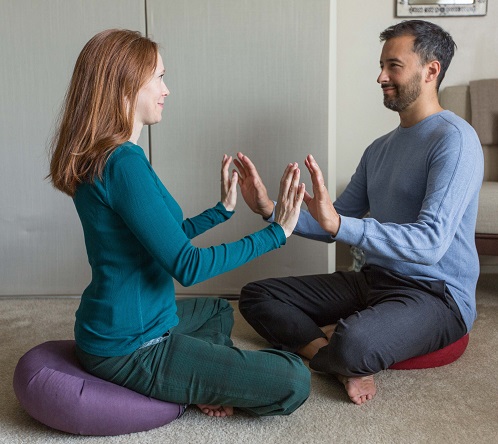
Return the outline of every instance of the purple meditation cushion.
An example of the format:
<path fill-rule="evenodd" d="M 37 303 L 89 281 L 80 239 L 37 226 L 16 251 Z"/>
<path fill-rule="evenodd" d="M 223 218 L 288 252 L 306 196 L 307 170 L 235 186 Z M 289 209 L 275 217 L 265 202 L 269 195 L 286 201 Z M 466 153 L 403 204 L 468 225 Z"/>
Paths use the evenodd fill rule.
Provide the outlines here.
<path fill-rule="evenodd" d="M 183 405 L 153 399 L 123 387 L 96 377 L 83 370 L 75 356 L 75 340 L 48 341 L 35 347 L 22 356 L 15 369 L 13 383 L 15 393 L 20 403 L 31 416 L 46 425 L 59 430 L 74 434 L 109 436 L 145 431 L 167 424 L 180 416 L 184 410 Z"/>
<path fill-rule="evenodd" d="M 399 370 L 422 369 L 444 366 L 457 360 L 464 352 L 467 347 L 469 340 L 469 334 L 466 334 L 465 336 L 453 343 L 439 350 L 423 355 L 412 358 L 396 363 L 389 368 L 392 369 Z"/>

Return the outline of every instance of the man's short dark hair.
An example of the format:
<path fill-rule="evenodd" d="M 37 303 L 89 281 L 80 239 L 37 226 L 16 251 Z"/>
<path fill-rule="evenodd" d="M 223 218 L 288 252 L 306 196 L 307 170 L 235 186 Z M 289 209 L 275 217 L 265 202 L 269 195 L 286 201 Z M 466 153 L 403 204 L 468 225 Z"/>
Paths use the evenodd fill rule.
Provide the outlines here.
<path fill-rule="evenodd" d="M 445 31 L 439 26 L 431 22 L 420 20 L 409 20 L 403 21 L 384 30 L 380 35 L 380 41 L 386 41 L 396 37 L 408 35 L 415 37 L 413 51 L 419 55 L 422 65 L 434 60 L 440 61 L 441 66 L 441 70 L 437 79 L 436 88 L 438 90 L 453 57 L 456 47 L 456 45 L 449 33 Z"/>

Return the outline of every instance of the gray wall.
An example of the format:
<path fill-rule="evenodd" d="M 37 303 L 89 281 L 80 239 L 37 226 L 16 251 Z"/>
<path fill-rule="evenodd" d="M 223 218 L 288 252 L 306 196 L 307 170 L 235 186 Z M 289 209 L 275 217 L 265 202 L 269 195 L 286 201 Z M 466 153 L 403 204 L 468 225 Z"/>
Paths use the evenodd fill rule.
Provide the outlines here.
<path fill-rule="evenodd" d="M 97 32 L 108 27 L 124 27 L 145 31 L 145 10 L 143 2 L 132 0 L 49 0 L 39 1 L 17 0 L 0 0 L 0 27 L 2 37 L 0 41 L 0 157 L 0 295 L 48 294 L 80 294 L 89 278 L 89 269 L 85 252 L 81 227 L 70 198 L 55 190 L 44 179 L 48 171 L 47 144 L 78 53 L 89 38 Z"/>
<path fill-rule="evenodd" d="M 0 154 L 0 295 L 63 294 L 81 294 L 90 277 L 80 224 L 70 198 L 53 189 L 44 178 L 48 170 L 47 144 L 78 53 L 92 35 L 105 28 L 120 27 L 146 31 L 161 44 L 171 96 L 167 100 L 162 123 L 152 128 L 150 142 L 145 130 L 139 142 L 150 153 L 153 166 L 184 209 L 186 216 L 194 215 L 219 200 L 219 168 L 222 154 L 242 150 L 257 163 L 272 195 L 276 196 L 278 182 L 286 162 L 303 160 L 308 151 L 314 153 L 326 172 L 335 148 L 330 132 L 335 105 L 330 97 L 329 82 L 335 64 L 329 58 L 333 21 L 328 0 L 97 0 L 0 0 L 0 59 Z M 292 238 L 286 247 L 257 260 L 242 269 L 187 290 L 178 287 L 178 292 L 215 293 L 236 293 L 245 282 L 265 276 L 327 271 L 334 268 L 333 247 Z M 240 197 L 236 215 L 230 222 L 199 239 L 198 244 L 202 246 L 233 240 L 264 226 L 263 222 L 247 210 Z"/>
<path fill-rule="evenodd" d="M 399 123 L 396 114 L 384 109 L 376 80 L 381 46 L 377 36 L 382 29 L 400 20 L 394 17 L 394 1 L 376 0 L 355 5 L 349 0 L 42 0 L 0 0 L 0 154 L 0 295 L 41 294 L 80 294 L 90 277 L 79 221 L 70 199 L 55 190 L 43 179 L 47 172 L 46 144 L 75 60 L 84 43 L 98 31 L 114 26 L 148 31 L 161 43 L 171 95 L 165 108 L 163 122 L 151 129 L 152 164 L 190 216 L 217 200 L 219 163 L 223 152 L 245 151 L 255 160 L 272 194 L 276 195 L 279 174 L 287 161 L 302 161 L 306 152 L 314 152 L 327 169 L 331 194 L 344 188 L 367 144 Z M 453 34 L 459 48 L 443 85 L 465 84 L 472 79 L 498 77 L 498 6 L 490 0 L 486 17 L 433 18 Z M 197 292 L 234 292 L 247 280 L 270 274 L 291 274 L 334 269 L 334 248 L 295 238 L 285 247 L 241 269 L 196 287 Z M 239 202 L 236 218 L 198 241 L 201 246 L 235 239 L 264 225 Z M 346 247 L 338 245 L 338 268 L 346 268 L 351 261 Z M 482 258 L 484 265 L 496 272 L 497 258 Z M 145 130 L 139 143 L 148 151 L 148 136 Z"/>
<path fill-rule="evenodd" d="M 365 148 L 376 138 L 386 133 L 399 124 L 398 114 L 383 107 L 382 94 L 376 81 L 379 71 L 379 59 L 382 46 L 378 38 L 380 32 L 387 27 L 402 20 L 393 16 L 395 1 L 375 0 L 361 2 L 361 7 L 353 7 L 350 0 L 337 0 L 337 85 L 337 107 L 340 111 L 337 115 L 337 167 L 335 171 L 335 177 L 338 193 L 342 192 L 354 171 Z M 482 17 L 427 17 L 423 18 L 438 24 L 451 33 L 458 47 L 441 87 L 466 84 L 471 80 L 498 77 L 498 1 L 489 0 L 487 15 Z M 344 268 L 351 260 L 345 245 L 338 244 L 337 268 Z M 481 257 L 481 270 L 498 272 L 498 257 Z"/>
<path fill-rule="evenodd" d="M 276 199 L 279 181 L 285 167 L 289 162 L 298 161 L 304 169 L 304 158 L 311 150 L 327 173 L 329 122 L 329 0 L 226 0 L 206 1 L 148 0 L 147 5 L 149 32 L 161 44 L 166 71 L 166 81 L 171 93 L 167 99 L 162 123 L 151 128 L 152 165 L 188 215 L 197 214 L 219 199 L 219 169 L 223 153 L 234 154 L 239 150 L 250 156 L 258 167 L 271 195 Z M 285 247 L 261 257 L 243 267 L 186 290 L 178 288 L 178 292 L 214 293 L 219 292 L 237 294 L 243 284 L 251 280 L 273 276 L 326 272 L 328 268 L 328 246 L 292 236 Z M 241 197 L 233 219 L 195 241 L 196 245 L 207 246 L 237 239 L 265 226 L 264 222 L 249 211 Z M 309 186 L 308 173 L 303 170 L 303 175 Z"/>

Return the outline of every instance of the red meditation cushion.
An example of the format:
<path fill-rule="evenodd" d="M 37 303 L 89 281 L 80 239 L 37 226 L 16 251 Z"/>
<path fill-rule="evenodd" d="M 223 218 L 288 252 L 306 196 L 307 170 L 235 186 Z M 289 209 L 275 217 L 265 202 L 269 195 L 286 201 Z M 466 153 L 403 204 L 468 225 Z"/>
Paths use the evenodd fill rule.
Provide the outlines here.
<path fill-rule="evenodd" d="M 439 350 L 423 355 L 415 357 L 393 364 L 390 369 L 400 370 L 419 369 L 423 369 L 443 366 L 451 363 L 455 361 L 464 353 L 469 341 L 469 334 L 467 334 L 455 342 Z"/>

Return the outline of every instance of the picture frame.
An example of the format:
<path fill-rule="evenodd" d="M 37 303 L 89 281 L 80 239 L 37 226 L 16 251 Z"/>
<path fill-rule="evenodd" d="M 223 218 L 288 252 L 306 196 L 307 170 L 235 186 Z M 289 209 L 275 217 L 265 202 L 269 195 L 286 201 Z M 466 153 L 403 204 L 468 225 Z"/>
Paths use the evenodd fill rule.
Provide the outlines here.
<path fill-rule="evenodd" d="M 396 17 L 420 17 L 435 16 L 439 17 L 452 16 L 485 16 L 487 13 L 487 0 L 396 0 Z"/>

